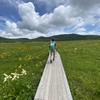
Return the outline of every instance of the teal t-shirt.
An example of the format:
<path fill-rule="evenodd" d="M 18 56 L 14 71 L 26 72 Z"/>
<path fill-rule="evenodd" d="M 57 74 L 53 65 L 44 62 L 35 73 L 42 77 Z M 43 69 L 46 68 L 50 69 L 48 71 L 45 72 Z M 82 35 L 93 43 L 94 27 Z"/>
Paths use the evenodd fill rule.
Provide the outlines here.
<path fill-rule="evenodd" d="M 55 50 L 55 43 L 54 42 L 50 42 L 50 50 L 53 51 Z"/>

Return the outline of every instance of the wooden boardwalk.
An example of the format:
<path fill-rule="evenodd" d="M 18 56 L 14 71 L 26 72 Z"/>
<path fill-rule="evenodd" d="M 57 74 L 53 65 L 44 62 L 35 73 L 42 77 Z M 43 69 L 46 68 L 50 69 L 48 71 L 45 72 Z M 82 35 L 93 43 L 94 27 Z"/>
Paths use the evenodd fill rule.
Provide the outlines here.
<path fill-rule="evenodd" d="M 71 94 L 69 86 L 67 80 L 64 69 L 62 63 L 60 56 L 58 52 L 56 52 L 55 62 L 54 60 L 51 64 L 50 61 L 50 55 L 48 58 L 44 71 L 39 84 L 36 94 L 34 98 L 34 100 L 73 100 Z"/>

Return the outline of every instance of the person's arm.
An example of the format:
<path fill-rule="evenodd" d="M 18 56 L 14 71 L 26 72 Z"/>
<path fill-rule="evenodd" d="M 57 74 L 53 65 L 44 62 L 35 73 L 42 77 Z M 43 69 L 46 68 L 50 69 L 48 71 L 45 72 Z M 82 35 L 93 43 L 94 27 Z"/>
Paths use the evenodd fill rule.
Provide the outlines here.
<path fill-rule="evenodd" d="M 55 48 L 57 52 L 57 46 L 55 41 Z"/>
<path fill-rule="evenodd" d="M 51 40 L 49 43 L 49 50 L 50 48 L 50 44 Z"/>

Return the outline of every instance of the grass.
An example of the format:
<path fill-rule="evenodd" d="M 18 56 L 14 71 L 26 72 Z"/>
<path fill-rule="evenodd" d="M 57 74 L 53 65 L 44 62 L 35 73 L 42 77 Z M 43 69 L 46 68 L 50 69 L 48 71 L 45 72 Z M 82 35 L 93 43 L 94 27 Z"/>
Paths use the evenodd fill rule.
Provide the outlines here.
<path fill-rule="evenodd" d="M 48 42 L 27 42 L 19 43 L 21 42 L 17 43 L 10 43 L 0 44 L 0 91 L 0 100 L 33 100 L 37 88 L 42 74 L 45 66 L 48 55 Z M 100 53 L 100 41 L 98 40 L 92 41 L 94 40 L 90 41 L 75 41 L 57 42 L 57 44 L 58 50 L 61 56 L 65 71 L 66 74 L 68 79 L 69 84 L 73 98 L 73 100 L 100 100 Z M 12 82 L 12 78 L 7 79 L 7 81 L 3 82 L 5 77 L 4 74 L 4 73 L 13 77 L 12 73 L 19 75 L 19 78 L 15 78 Z M 26 74 L 22 74 L 22 70 L 23 68 L 26 72 Z"/>
<path fill-rule="evenodd" d="M 33 42 L 35 43 L 16 43 L 0 44 L 0 100 L 33 100 L 33 98 L 36 92 L 37 87 L 39 83 L 43 70 L 45 66 L 46 61 L 48 56 L 48 44 L 46 43 L 39 43 Z M 3 82 L 5 77 L 3 74 L 5 74 L 4 73 L 13 77 L 15 77 L 10 73 L 14 73 L 18 75 L 17 76 L 20 74 L 19 78 L 14 78 L 16 79 L 12 81 L 12 79 L 7 79 L 7 81 Z M 22 69 L 24 69 L 25 70 L 27 74 L 25 75 L 26 74 L 21 75 Z"/>
<path fill-rule="evenodd" d="M 100 100 L 100 41 L 71 41 L 69 42 L 60 42 L 58 43 L 59 49 L 58 51 L 60 52 L 64 67 L 69 83 L 71 89 L 72 95 L 74 100 Z"/>

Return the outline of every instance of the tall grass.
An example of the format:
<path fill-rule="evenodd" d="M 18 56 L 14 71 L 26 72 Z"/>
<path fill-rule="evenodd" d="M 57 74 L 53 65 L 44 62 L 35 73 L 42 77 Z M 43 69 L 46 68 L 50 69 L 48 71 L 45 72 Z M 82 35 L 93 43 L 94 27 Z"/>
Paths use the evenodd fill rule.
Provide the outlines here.
<path fill-rule="evenodd" d="M 0 44 L 0 100 L 33 100 L 34 97 L 41 77 L 45 66 L 48 55 L 48 43 L 46 42 L 33 42 L 25 43 L 27 42 L 23 43 L 14 43 Z M 62 59 L 63 64 L 68 80 L 71 91 L 73 98 L 73 100 L 100 100 L 100 41 L 67 41 L 65 42 L 57 42 L 57 47 Z M 5 75 L 5 74 L 9 76 L 9 77 L 5 82 L 4 80 L 6 76 Z M 15 73 L 16 77 L 14 80 L 14 75 Z"/>
<path fill-rule="evenodd" d="M 48 47 L 47 43 L 39 43 L 33 42 L 35 43 L 14 43 L 0 44 L 0 100 L 33 100 L 33 98 L 34 96 L 38 85 L 44 68 L 45 66 L 46 61 L 48 56 Z M 7 79 L 4 82 L 4 80 L 6 77 Z M 24 73 L 23 71 L 24 69 Z M 14 78 L 15 76 L 15 80 Z"/>
<path fill-rule="evenodd" d="M 69 83 L 71 89 L 72 95 L 74 100 L 100 100 L 100 41 L 72 41 L 68 42 L 59 42 L 58 45 L 58 51 L 60 52 L 64 67 Z"/>

